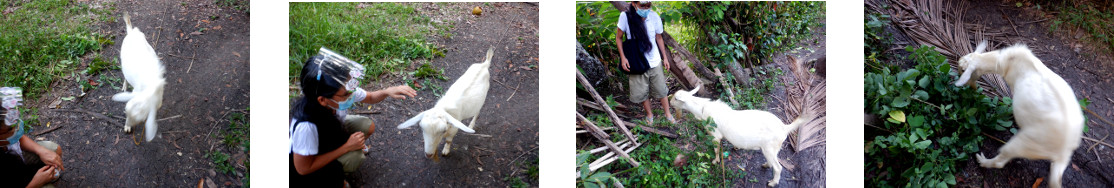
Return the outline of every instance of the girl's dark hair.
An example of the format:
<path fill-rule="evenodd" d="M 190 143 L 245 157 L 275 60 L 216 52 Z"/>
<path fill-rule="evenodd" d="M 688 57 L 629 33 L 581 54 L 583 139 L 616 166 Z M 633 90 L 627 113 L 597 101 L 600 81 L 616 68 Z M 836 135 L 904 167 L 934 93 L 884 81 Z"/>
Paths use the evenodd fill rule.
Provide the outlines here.
<path fill-rule="evenodd" d="M 295 101 L 290 113 L 290 117 L 299 121 L 306 121 L 320 125 L 339 125 L 340 123 L 335 114 L 333 114 L 331 109 L 321 105 L 317 101 L 318 97 L 332 98 L 343 85 L 337 81 L 330 75 L 330 71 L 322 71 L 322 64 L 316 63 L 315 62 L 323 59 L 323 56 L 317 55 L 307 60 L 302 69 L 300 76 L 300 82 L 303 96 Z"/>
<path fill-rule="evenodd" d="M 649 37 L 647 33 L 647 29 L 643 17 L 637 14 L 638 8 L 634 6 L 634 2 L 630 3 L 626 13 L 628 24 L 628 30 L 630 30 L 631 39 L 628 40 L 634 40 L 639 48 L 639 51 L 646 53 L 652 50 L 652 45 Z"/>

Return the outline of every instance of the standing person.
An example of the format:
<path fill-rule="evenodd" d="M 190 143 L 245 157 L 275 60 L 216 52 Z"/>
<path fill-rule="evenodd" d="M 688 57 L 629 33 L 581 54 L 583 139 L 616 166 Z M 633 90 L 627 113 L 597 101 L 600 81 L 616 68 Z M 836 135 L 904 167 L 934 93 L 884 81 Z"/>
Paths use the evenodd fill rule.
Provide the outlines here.
<path fill-rule="evenodd" d="M 34 141 L 27 135 L 30 131 L 24 128 L 17 106 L 22 99 L 20 90 L 16 88 L 6 87 L 0 89 L 3 96 L 0 102 L 4 104 L 0 111 L 0 148 L 0 187 L 26 187 L 30 188 L 47 187 L 54 187 L 51 183 L 58 179 L 63 168 L 61 148 L 56 143 L 49 141 Z"/>
<path fill-rule="evenodd" d="M 372 104 L 380 102 L 388 97 L 399 99 L 416 96 L 416 91 L 405 85 L 397 86 L 368 93 L 359 87 L 359 79 L 365 70 L 362 66 L 323 47 L 318 54 L 305 62 L 300 77 L 303 96 L 292 105 L 289 131 L 290 143 L 290 187 L 343 187 L 348 183 L 344 181 L 344 175 L 356 171 L 365 158 L 366 146 L 364 142 L 375 129 L 374 122 L 365 116 L 347 115 L 347 111 L 357 102 Z"/>
<path fill-rule="evenodd" d="M 646 114 L 647 123 L 652 123 L 654 117 L 648 97 L 659 99 L 665 115 L 670 122 L 677 123 L 669 111 L 669 105 L 667 97 L 669 91 L 665 81 L 665 77 L 663 71 L 660 67 L 664 66 L 667 71 L 670 67 L 668 54 L 660 50 L 666 50 L 662 36 L 664 31 L 662 21 L 658 14 L 651 10 L 652 6 L 651 1 L 631 1 L 627 11 L 620 13 L 617 24 L 616 44 L 622 44 L 625 35 L 627 40 L 635 40 L 642 50 L 650 69 L 641 74 L 628 74 L 628 81 L 630 93 L 630 102 L 641 103 Z M 624 70 L 628 70 L 630 65 L 624 53 L 623 45 L 618 45 L 621 59 L 621 66 Z M 631 18 L 640 18 L 643 20 L 628 20 Z"/>

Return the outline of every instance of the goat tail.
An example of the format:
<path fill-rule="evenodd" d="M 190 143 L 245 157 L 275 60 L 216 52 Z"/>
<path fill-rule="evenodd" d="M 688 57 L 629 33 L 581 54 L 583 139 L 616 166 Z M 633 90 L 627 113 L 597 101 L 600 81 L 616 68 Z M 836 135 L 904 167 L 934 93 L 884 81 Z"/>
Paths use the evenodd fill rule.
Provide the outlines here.
<path fill-rule="evenodd" d="M 786 132 L 791 132 L 796 129 L 800 126 L 809 122 L 810 122 L 815 119 L 815 114 L 811 113 L 806 111 L 802 111 L 801 115 L 799 115 L 797 119 L 790 123 L 786 128 Z"/>
<path fill-rule="evenodd" d="M 131 99 L 135 97 L 135 94 L 131 92 L 121 92 L 112 96 L 112 100 L 119 102 L 127 102 L 131 100 Z"/>
<path fill-rule="evenodd" d="M 493 51 L 494 47 L 492 47 L 494 46 L 490 47 L 486 54 L 486 56 L 485 60 L 483 64 L 486 66 L 490 66 L 490 63 L 492 59 L 493 55 Z"/>
<path fill-rule="evenodd" d="M 124 12 L 123 18 L 126 24 L 126 31 L 130 31 L 133 27 L 130 21 L 130 14 L 128 12 Z"/>

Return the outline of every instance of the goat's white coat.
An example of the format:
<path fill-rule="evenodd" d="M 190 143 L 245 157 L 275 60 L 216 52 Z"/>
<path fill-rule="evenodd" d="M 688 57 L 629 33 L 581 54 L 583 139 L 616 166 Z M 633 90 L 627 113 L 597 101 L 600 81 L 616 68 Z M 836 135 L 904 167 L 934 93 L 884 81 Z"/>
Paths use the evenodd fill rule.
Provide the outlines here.
<path fill-rule="evenodd" d="M 448 155 L 454 137 L 459 129 L 469 133 L 474 133 L 473 127 L 477 116 L 485 101 L 490 84 L 490 75 L 489 68 L 493 53 L 493 48 L 489 48 L 484 62 L 473 64 L 456 80 L 438 101 L 433 108 L 424 111 L 402 123 L 396 128 L 405 129 L 418 123 L 423 130 L 424 148 L 427 157 L 431 157 L 436 161 L 440 158 L 434 153 L 443 138 L 446 141 L 441 155 Z M 473 119 L 467 127 L 461 121 L 469 118 Z"/>
<path fill-rule="evenodd" d="M 127 88 L 129 82 L 133 87 L 131 92 L 121 92 L 114 95 L 112 99 L 119 102 L 126 102 L 125 111 L 126 116 L 125 132 L 130 132 L 131 127 L 142 122 L 146 122 L 145 135 L 147 141 L 151 141 L 157 135 L 157 112 L 161 105 L 163 90 L 165 85 L 164 68 L 154 50 L 146 40 L 144 34 L 137 28 L 132 26 L 129 15 L 125 13 L 124 17 L 127 32 L 120 49 L 121 70 L 125 77 L 126 81 L 123 88 Z"/>
<path fill-rule="evenodd" d="M 767 184 L 772 187 L 778 185 L 782 168 L 777 156 L 783 143 L 791 131 L 795 130 L 801 125 L 811 120 L 812 116 L 804 113 L 791 123 L 787 125 L 782 122 L 780 118 L 769 112 L 758 110 L 735 110 L 723 102 L 692 96 L 701 88 L 697 86 L 693 91 L 678 90 L 673 96 L 670 102 L 672 106 L 679 111 L 682 109 L 691 113 L 698 119 L 704 119 L 711 118 L 717 126 L 708 128 L 717 144 L 716 153 L 716 158 L 713 163 L 720 162 L 720 151 L 719 144 L 724 137 L 737 149 L 761 150 L 766 160 L 764 167 L 772 167 L 774 176 Z"/>
<path fill-rule="evenodd" d="M 986 41 L 978 45 L 975 52 L 963 56 L 959 62 L 963 73 L 955 85 L 960 86 L 965 83 L 974 87 L 978 78 L 985 74 L 1000 74 L 1012 89 L 1013 94 L 1013 113 L 1020 131 L 999 149 L 999 155 L 987 160 L 981 153 L 976 156 L 981 166 L 989 168 L 1000 168 L 1013 158 L 1042 159 L 1051 161 L 1049 187 L 1061 187 L 1062 176 L 1070 162 L 1073 151 L 1079 146 L 1084 122 L 1083 114 L 1072 89 L 1065 80 L 1046 67 L 1025 45 L 1021 44 L 990 52 L 985 52 Z"/>

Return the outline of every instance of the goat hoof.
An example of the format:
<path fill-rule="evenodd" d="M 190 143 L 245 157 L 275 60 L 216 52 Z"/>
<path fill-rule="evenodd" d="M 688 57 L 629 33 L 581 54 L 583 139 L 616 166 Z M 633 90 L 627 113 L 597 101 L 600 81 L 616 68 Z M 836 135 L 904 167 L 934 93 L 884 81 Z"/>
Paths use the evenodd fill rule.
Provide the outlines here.
<path fill-rule="evenodd" d="M 769 163 L 763 163 L 762 166 L 764 168 L 769 168 Z"/>
<path fill-rule="evenodd" d="M 771 180 L 770 180 L 767 185 L 769 186 L 767 187 L 775 187 L 778 183 L 778 182 Z"/>
<path fill-rule="evenodd" d="M 131 133 L 131 127 L 129 126 L 125 126 L 124 128 L 124 132 L 127 133 Z"/>

